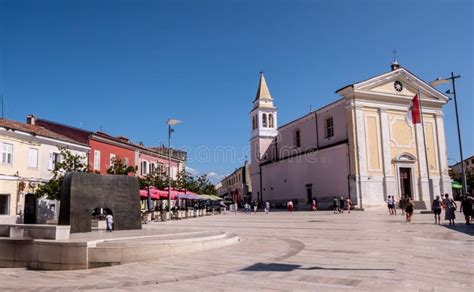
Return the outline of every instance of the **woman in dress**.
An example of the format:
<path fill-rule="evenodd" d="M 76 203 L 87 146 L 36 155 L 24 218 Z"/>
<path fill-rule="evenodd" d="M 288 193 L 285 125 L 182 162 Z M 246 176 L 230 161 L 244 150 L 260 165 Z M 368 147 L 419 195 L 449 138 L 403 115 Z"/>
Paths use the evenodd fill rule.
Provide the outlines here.
<path fill-rule="evenodd" d="M 445 194 L 445 198 L 443 200 L 443 206 L 445 210 L 445 220 L 449 220 L 449 225 L 455 225 L 455 221 L 454 223 L 455 217 L 455 212 L 457 208 L 457 206 L 453 199 L 449 198 L 449 194 Z"/>
<path fill-rule="evenodd" d="M 346 203 L 346 207 L 349 214 L 352 206 L 352 203 L 350 197 L 351 196 L 347 196 Z"/>
<path fill-rule="evenodd" d="M 411 222 L 412 217 L 414 208 L 413 202 L 411 198 L 409 197 L 407 197 L 406 200 L 405 215 L 406 213 L 406 222 Z"/>

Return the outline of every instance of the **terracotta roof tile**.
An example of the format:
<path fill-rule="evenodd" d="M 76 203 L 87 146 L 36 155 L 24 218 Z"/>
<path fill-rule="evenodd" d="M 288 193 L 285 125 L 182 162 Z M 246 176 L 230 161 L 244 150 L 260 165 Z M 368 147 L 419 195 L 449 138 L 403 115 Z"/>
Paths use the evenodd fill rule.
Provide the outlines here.
<path fill-rule="evenodd" d="M 21 131 L 31 134 L 59 140 L 63 141 L 83 145 L 87 145 L 78 142 L 65 136 L 59 134 L 40 126 L 23 123 L 16 121 L 0 118 L 0 127 L 5 127 L 3 128 Z"/>

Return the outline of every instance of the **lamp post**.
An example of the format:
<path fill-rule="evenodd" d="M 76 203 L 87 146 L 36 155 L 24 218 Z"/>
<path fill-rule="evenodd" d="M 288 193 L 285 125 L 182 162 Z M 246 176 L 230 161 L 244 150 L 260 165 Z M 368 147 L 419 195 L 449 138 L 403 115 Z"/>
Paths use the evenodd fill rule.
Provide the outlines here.
<path fill-rule="evenodd" d="M 172 153 L 171 144 L 171 133 L 174 131 L 171 127 L 177 124 L 182 122 L 181 121 L 174 119 L 169 118 L 167 121 L 168 129 L 168 211 L 170 214 L 170 220 L 171 218 L 171 157 Z"/>
<path fill-rule="evenodd" d="M 458 108 L 455 84 L 455 79 L 462 77 L 459 75 L 455 75 L 451 71 L 451 76 L 446 78 L 442 78 L 440 77 L 435 80 L 431 83 L 432 86 L 436 86 L 445 83 L 451 82 L 452 86 L 452 90 L 448 90 L 444 93 L 448 94 L 452 94 L 454 98 L 456 118 L 457 128 L 458 139 L 460 155 L 461 162 L 462 182 L 463 187 L 462 192 L 465 197 L 467 194 L 467 183 L 465 170 L 464 166 L 464 162 L 462 146 L 460 127 Z"/>

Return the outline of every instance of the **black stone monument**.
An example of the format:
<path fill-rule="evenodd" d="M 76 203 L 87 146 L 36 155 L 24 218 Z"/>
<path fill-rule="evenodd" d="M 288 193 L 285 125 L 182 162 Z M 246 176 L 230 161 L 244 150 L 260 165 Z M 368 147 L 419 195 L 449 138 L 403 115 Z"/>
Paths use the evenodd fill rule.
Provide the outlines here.
<path fill-rule="evenodd" d="M 60 204 L 59 225 L 71 225 L 71 233 L 87 232 L 91 232 L 91 211 L 98 207 L 111 209 L 114 220 L 114 230 L 120 230 L 141 229 L 141 220 L 138 182 L 136 178 L 124 175 L 109 175 L 105 176 L 97 174 L 85 173 L 66 173 L 61 191 Z"/>

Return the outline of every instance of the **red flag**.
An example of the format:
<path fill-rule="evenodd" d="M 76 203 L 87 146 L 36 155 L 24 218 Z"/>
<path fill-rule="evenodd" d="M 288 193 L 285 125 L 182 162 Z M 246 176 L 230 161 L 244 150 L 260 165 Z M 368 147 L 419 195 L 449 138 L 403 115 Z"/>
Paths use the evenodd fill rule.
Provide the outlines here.
<path fill-rule="evenodd" d="M 408 110 L 406 116 L 406 121 L 414 124 L 421 123 L 421 118 L 420 111 L 419 100 L 418 95 L 415 95 L 412 100 L 408 108 Z"/>

